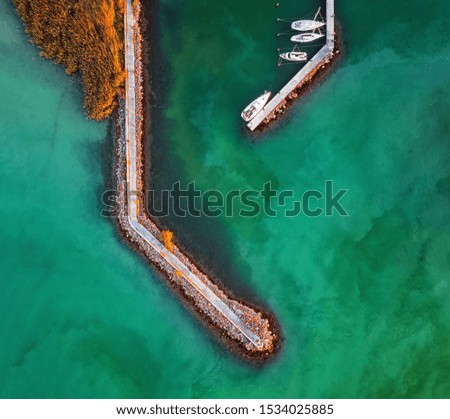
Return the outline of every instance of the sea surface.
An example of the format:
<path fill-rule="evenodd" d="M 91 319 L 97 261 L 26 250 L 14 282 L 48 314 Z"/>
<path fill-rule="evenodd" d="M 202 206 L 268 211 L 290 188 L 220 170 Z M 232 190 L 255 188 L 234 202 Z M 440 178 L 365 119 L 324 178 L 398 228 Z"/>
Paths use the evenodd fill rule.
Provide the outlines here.
<path fill-rule="evenodd" d="M 160 0 L 145 6 L 154 28 L 149 32 L 152 118 L 148 133 L 150 158 L 149 183 L 157 191 L 193 181 L 201 191 L 259 190 L 269 180 L 278 191 L 291 190 L 298 196 L 310 189 L 324 190 L 325 180 L 332 180 L 336 189 L 349 189 L 341 202 L 349 216 L 292 217 L 260 215 L 253 217 L 165 217 L 157 222 L 175 231 L 176 240 L 213 275 L 235 293 L 273 312 L 279 321 L 283 338 L 281 351 L 273 361 L 261 367 L 250 366 L 230 355 L 190 316 L 151 268 L 122 242 L 110 220 L 100 216 L 102 192 L 109 186 L 112 154 L 111 122 L 88 122 L 83 113 L 80 79 L 67 76 L 62 68 L 40 58 L 38 50 L 29 42 L 9 0 L 0 0 L 0 197 L 0 398 L 221 398 L 230 397 L 425 398 L 450 397 L 450 230 L 449 217 L 450 195 L 450 82 L 449 9 L 447 1 L 337 1 L 336 14 L 343 29 L 343 57 L 337 68 L 315 91 L 297 103 L 282 121 L 260 136 L 249 135 L 238 116 L 243 107 L 265 89 L 277 91 L 295 71 L 296 66 L 277 67 L 276 49 L 289 47 L 288 38 L 274 36 L 288 25 L 276 22 L 276 17 L 300 17 L 314 11 L 317 0 L 281 0 L 277 9 L 274 1 Z"/>

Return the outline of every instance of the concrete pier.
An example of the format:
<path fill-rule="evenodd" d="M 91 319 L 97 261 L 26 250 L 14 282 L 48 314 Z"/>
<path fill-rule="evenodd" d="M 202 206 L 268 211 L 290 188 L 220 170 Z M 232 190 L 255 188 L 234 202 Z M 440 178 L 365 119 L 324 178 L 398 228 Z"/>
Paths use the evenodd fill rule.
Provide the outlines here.
<path fill-rule="evenodd" d="M 136 63 L 134 41 L 134 29 L 135 21 L 132 6 L 133 0 L 126 0 L 125 21 L 125 65 L 127 76 L 126 80 L 125 129 L 126 144 L 127 190 L 128 219 L 129 227 L 138 235 L 155 251 L 164 259 L 166 263 L 182 274 L 183 280 L 187 281 L 216 310 L 258 350 L 264 346 L 260 337 L 250 330 L 232 308 L 228 305 L 206 284 L 194 273 L 188 267 L 182 260 L 167 250 L 164 246 L 139 220 L 138 184 L 137 180 L 138 166 L 138 152 L 136 122 L 137 115 L 136 108 L 136 84 L 135 75 Z"/>
<path fill-rule="evenodd" d="M 254 131 L 262 122 L 282 105 L 290 93 L 298 87 L 314 70 L 332 57 L 334 49 L 335 30 L 334 19 L 334 0 L 326 0 L 326 43 L 312 58 L 266 105 L 261 112 L 257 114 L 255 118 L 250 121 L 247 125 L 250 130 Z"/>

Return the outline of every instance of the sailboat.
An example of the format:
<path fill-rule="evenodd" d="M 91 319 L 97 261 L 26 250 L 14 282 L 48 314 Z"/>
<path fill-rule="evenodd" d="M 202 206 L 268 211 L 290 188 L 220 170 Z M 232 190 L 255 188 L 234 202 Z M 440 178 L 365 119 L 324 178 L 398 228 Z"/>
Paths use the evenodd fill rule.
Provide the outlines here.
<path fill-rule="evenodd" d="M 242 111 L 241 116 L 242 117 L 244 121 L 248 122 L 252 120 L 264 107 L 268 101 L 270 96 L 271 96 L 271 92 L 265 91 L 264 92 L 264 93 L 252 102 Z"/>
<path fill-rule="evenodd" d="M 291 37 L 291 42 L 306 43 L 311 42 L 315 40 L 324 36 L 326 36 L 324 34 L 320 32 L 320 28 L 317 32 L 310 32 L 298 34 Z"/>
<path fill-rule="evenodd" d="M 294 62 L 300 62 L 307 61 L 307 53 L 298 50 L 297 45 L 296 45 L 292 51 L 281 53 L 279 55 L 279 59 Z M 282 64 L 280 60 L 279 65 Z"/>
<path fill-rule="evenodd" d="M 291 27 L 293 29 L 299 31 L 312 31 L 316 29 L 325 25 L 325 22 L 322 20 L 316 20 L 317 17 L 320 13 L 321 8 L 319 6 L 319 8 L 314 17 L 313 20 L 300 20 L 292 22 Z"/>

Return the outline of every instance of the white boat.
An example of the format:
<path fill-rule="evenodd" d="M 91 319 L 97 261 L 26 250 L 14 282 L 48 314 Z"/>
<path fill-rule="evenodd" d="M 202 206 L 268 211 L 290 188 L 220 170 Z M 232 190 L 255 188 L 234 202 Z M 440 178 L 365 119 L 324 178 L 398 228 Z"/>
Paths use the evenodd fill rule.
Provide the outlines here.
<path fill-rule="evenodd" d="M 291 24 L 291 28 L 298 31 L 308 31 L 316 29 L 325 25 L 325 22 L 309 20 L 298 20 L 300 21 L 296 21 Z"/>
<path fill-rule="evenodd" d="M 289 51 L 291 52 L 287 52 L 279 54 L 279 57 L 285 60 L 294 62 L 298 62 L 307 61 L 307 54 L 306 52 L 294 51 Z"/>
<path fill-rule="evenodd" d="M 264 93 L 252 102 L 242 111 L 241 116 L 242 117 L 244 121 L 248 122 L 252 120 L 264 107 L 268 101 L 270 96 L 271 96 L 271 92 L 265 91 L 264 92 Z"/>
<path fill-rule="evenodd" d="M 292 42 L 305 43 L 311 42 L 315 40 L 324 36 L 325 35 L 321 33 L 311 32 L 307 32 L 309 33 L 304 33 L 292 36 L 291 39 Z"/>
<path fill-rule="evenodd" d="M 313 20 L 301 20 L 295 21 L 291 24 L 291 28 L 298 31 L 312 31 L 321 27 L 325 25 L 325 22 L 322 20 L 316 20 L 317 17 L 320 13 L 321 8 L 320 7 L 315 15 Z"/>

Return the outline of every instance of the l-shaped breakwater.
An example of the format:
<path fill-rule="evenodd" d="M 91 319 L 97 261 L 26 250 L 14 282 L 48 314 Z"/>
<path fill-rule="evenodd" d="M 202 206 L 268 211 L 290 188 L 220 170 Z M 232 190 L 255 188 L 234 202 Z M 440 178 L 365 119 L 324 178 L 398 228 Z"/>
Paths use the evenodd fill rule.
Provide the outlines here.
<path fill-rule="evenodd" d="M 143 118 L 144 82 L 142 60 L 142 52 L 141 6 L 139 1 L 126 0 L 124 18 L 125 65 L 126 75 L 125 99 L 119 112 L 119 134 L 117 140 L 117 161 L 115 169 L 115 175 L 118 192 L 118 219 L 120 229 L 129 242 L 150 262 L 157 267 L 183 301 L 218 338 L 234 351 L 245 358 L 263 360 L 274 354 L 279 342 L 277 327 L 270 316 L 231 297 L 230 293 L 220 288 L 191 261 L 176 245 L 170 250 L 163 245 L 162 234 L 147 213 L 144 198 L 144 178 L 143 169 L 145 156 L 143 150 Z"/>
<path fill-rule="evenodd" d="M 288 101 L 292 101 L 302 95 L 304 86 L 318 76 L 319 72 L 326 69 L 339 51 L 336 39 L 334 1 L 335 0 L 326 0 L 326 43 L 301 69 L 265 106 L 247 125 L 252 132 L 261 127 L 266 126 L 283 114 L 286 109 Z"/>

